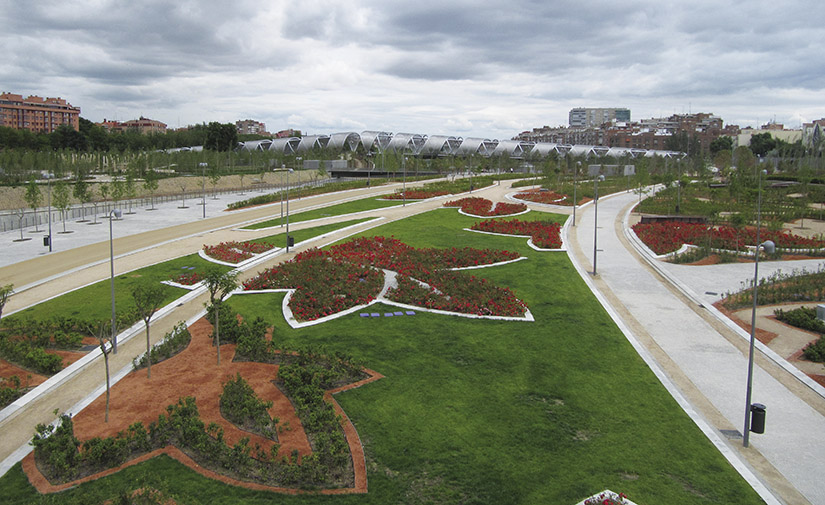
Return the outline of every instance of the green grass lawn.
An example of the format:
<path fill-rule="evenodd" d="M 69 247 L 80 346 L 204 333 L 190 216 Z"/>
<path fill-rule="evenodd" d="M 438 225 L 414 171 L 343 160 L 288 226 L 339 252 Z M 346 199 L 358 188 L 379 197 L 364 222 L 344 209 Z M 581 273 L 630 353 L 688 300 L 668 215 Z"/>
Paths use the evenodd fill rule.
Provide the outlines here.
<path fill-rule="evenodd" d="M 39 320 L 55 317 L 73 317 L 89 320 L 111 320 L 111 310 L 110 279 L 106 279 L 20 311 L 9 317 L 33 318 Z M 137 284 L 145 282 L 158 282 L 171 279 L 182 273 L 200 272 L 210 263 L 200 258 L 198 254 L 192 254 L 123 274 L 115 276 L 115 292 L 116 308 L 118 313 L 134 310 L 133 289 Z M 185 294 L 186 290 L 169 286 L 164 286 L 164 305 Z M 193 271 L 184 267 L 196 267 Z M 220 266 L 227 270 L 231 268 Z"/>
<path fill-rule="evenodd" d="M 625 493 L 639 505 L 680 504 L 754 504 L 762 501 L 716 450 L 668 394 L 589 291 L 564 252 L 533 252 L 524 239 L 484 235 L 461 230 L 478 220 L 461 215 L 454 209 L 439 209 L 371 230 L 370 235 L 391 235 L 416 247 L 488 247 L 518 251 L 529 260 L 472 272 L 511 289 L 528 304 L 537 322 L 486 321 L 418 312 L 415 316 L 361 319 L 356 313 L 329 323 L 295 330 L 288 327 L 280 311 L 281 294 L 259 294 L 233 297 L 228 303 L 245 317 L 260 315 L 274 324 L 274 339 L 288 347 L 315 345 L 352 354 L 386 378 L 336 396 L 354 423 L 366 450 L 369 494 L 348 496 L 283 495 L 239 489 L 206 479 L 168 458 L 156 458 L 116 474 L 56 495 L 38 498 L 17 465 L 0 482 L 7 503 L 97 503 L 122 491 L 148 485 L 183 499 L 180 503 L 391 504 L 571 504 L 606 488 Z M 532 212 L 520 217 L 564 218 Z"/>
<path fill-rule="evenodd" d="M 327 217 L 347 214 L 390 207 L 403 204 L 403 201 L 384 201 L 374 197 L 370 197 L 318 209 L 309 210 L 304 212 L 295 213 L 291 213 L 289 217 L 290 223 L 294 223 Z M 245 227 L 242 229 L 259 229 L 282 225 L 286 221 L 280 217 L 252 224 Z"/>

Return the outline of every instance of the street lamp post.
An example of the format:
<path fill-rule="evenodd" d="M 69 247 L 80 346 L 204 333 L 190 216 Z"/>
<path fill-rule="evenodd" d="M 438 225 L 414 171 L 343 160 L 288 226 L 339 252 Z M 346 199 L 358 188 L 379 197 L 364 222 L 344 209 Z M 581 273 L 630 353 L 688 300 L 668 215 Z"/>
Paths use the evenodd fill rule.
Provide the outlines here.
<path fill-rule="evenodd" d="M 284 182 L 283 184 L 284 179 L 283 175 L 286 170 L 285 164 L 282 163 L 281 172 L 281 179 L 280 202 L 280 210 L 281 216 L 280 220 L 281 226 L 283 226 L 284 210 Z"/>
<path fill-rule="evenodd" d="M 598 218 L 598 183 L 604 180 L 604 175 L 598 175 L 594 180 L 594 243 L 593 266 L 593 276 L 597 276 L 597 240 Z"/>
<path fill-rule="evenodd" d="M 290 169 L 286 173 L 286 251 L 288 254 L 290 245 L 289 226 L 289 173 L 294 170 Z M 296 157 L 296 165 L 299 164 L 303 157 Z"/>
<path fill-rule="evenodd" d="M 48 194 L 48 232 L 49 252 L 53 252 L 52 243 L 52 234 L 51 203 L 51 181 L 52 175 L 50 172 L 47 176 Z M 64 228 L 65 230 L 65 223 Z"/>
<path fill-rule="evenodd" d="M 577 160 L 576 165 L 574 172 L 574 188 L 573 209 L 573 213 L 572 226 L 576 227 L 576 221 L 577 199 L 577 173 L 581 166 L 581 162 Z"/>
<path fill-rule="evenodd" d="M 402 197 L 403 199 L 402 206 L 406 205 L 406 170 L 406 166 L 407 156 L 403 156 L 402 161 L 403 168 L 402 189 Z"/>
<path fill-rule="evenodd" d="M 112 349 L 115 354 L 117 354 L 117 341 L 116 337 L 117 333 L 116 322 L 115 296 L 114 283 L 114 267 L 113 244 L 113 233 L 112 222 L 115 218 L 120 219 L 122 215 L 122 211 L 119 209 L 114 209 L 109 212 L 109 225 L 110 259 L 110 280 L 111 302 L 111 333 Z"/>
<path fill-rule="evenodd" d="M 762 186 L 762 175 L 766 175 L 768 171 L 764 170 L 759 173 L 757 212 L 756 244 L 755 253 L 754 276 L 753 282 L 752 293 L 753 302 L 751 322 L 747 378 L 746 393 L 746 401 L 744 426 L 743 435 L 743 447 L 749 447 L 749 435 L 751 427 L 751 413 L 752 409 L 751 405 L 753 372 L 755 337 L 757 303 L 758 293 L 758 270 L 760 249 L 764 248 L 766 253 L 771 255 L 775 250 L 775 246 L 774 242 L 770 240 L 760 243 L 761 208 Z"/>
<path fill-rule="evenodd" d="M 205 170 L 208 164 L 206 162 L 202 162 L 198 164 L 201 166 L 202 170 L 202 216 L 205 220 L 206 216 L 205 211 L 206 206 L 205 191 Z"/>

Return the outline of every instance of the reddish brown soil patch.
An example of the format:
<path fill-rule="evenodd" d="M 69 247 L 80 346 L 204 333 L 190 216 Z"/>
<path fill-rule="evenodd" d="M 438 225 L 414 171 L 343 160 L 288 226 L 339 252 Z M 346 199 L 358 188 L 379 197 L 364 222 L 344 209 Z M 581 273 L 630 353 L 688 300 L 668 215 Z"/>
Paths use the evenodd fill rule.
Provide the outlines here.
<path fill-rule="evenodd" d="M 727 309 L 722 305 L 722 300 L 712 304 L 729 319 L 748 332 L 752 331 L 750 323 L 741 320 L 731 311 Z M 756 339 L 766 345 L 770 343 L 775 338 L 779 335 L 775 333 L 764 330 L 757 327 L 754 333 Z"/>
<path fill-rule="evenodd" d="M 27 370 L 10 363 L 4 360 L 0 359 L 0 377 L 4 378 L 8 378 L 16 375 L 21 381 L 21 386 L 31 386 L 33 387 L 38 385 L 45 381 L 47 377 Z"/>
<path fill-rule="evenodd" d="M 147 379 L 147 370 L 143 369 L 129 374 L 112 387 L 108 423 L 104 423 L 105 413 L 105 395 L 100 396 L 73 418 L 76 437 L 82 441 L 95 437 L 113 436 L 139 421 L 147 426 L 165 412 L 166 406 L 177 402 L 180 397 L 195 396 L 200 416 L 206 425 L 213 421 L 223 427 L 226 444 L 233 445 L 244 437 L 249 437 L 251 446 L 258 444 L 267 451 L 273 445 L 272 441 L 239 429 L 220 414 L 219 399 L 225 382 L 239 372 L 261 399 L 274 402 L 269 415 L 279 418 L 281 427 L 288 424 L 288 428 L 279 433 L 280 455 L 289 455 L 296 449 L 301 457 L 312 452 L 301 423 L 290 402 L 272 382 L 277 376 L 278 365 L 249 362 L 232 363 L 236 346 L 227 344 L 221 346 L 221 365 L 217 366 L 216 350 L 209 337 L 213 328 L 205 319 L 201 319 L 188 328 L 193 339 L 184 351 L 170 359 L 152 366 L 151 379 Z M 97 479 L 160 454 L 167 454 L 205 476 L 228 483 L 253 489 L 261 489 L 292 493 L 300 491 L 238 481 L 204 469 L 175 447 L 166 447 L 126 463 L 119 467 L 68 484 L 53 486 L 37 470 L 31 452 L 24 462 L 24 468 L 31 482 L 41 493 L 58 491 L 85 481 Z M 359 386 L 381 378 L 380 374 L 367 370 L 369 378 L 325 393 L 325 397 L 331 401 L 336 412 L 342 416 L 344 430 L 352 455 L 355 477 L 355 487 L 321 491 L 327 494 L 350 493 L 363 493 L 367 491 L 364 452 L 354 427 L 338 404 L 332 398 L 332 394 Z"/>
<path fill-rule="evenodd" d="M 825 387 L 825 375 L 809 374 L 807 374 L 809 377 L 824 387 Z"/>

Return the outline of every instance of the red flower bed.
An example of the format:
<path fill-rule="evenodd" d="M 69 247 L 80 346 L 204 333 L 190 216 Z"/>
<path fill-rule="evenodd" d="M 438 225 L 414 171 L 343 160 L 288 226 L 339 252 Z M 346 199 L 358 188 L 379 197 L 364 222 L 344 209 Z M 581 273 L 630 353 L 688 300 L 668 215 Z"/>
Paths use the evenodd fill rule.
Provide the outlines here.
<path fill-rule="evenodd" d="M 181 274 L 175 278 L 172 279 L 172 281 L 179 284 L 184 285 L 190 286 L 196 284 L 202 280 L 203 276 L 199 273 L 195 272 L 196 273 Z"/>
<path fill-rule="evenodd" d="M 243 284 L 246 290 L 274 288 L 296 288 L 289 306 L 298 320 L 311 320 L 371 301 L 377 296 L 383 285 L 383 274 L 378 268 L 397 271 L 399 287 L 387 294 L 388 298 L 403 303 L 464 313 L 484 315 L 522 316 L 527 308 L 509 289 L 497 287 L 485 280 L 447 269 L 495 263 L 518 258 L 519 254 L 506 251 L 470 249 L 416 249 L 394 238 L 378 237 L 361 237 L 331 248 L 329 252 L 312 249 L 298 255 L 292 260 L 262 273 Z M 430 288 L 422 288 L 414 279 L 426 283 Z"/>
<path fill-rule="evenodd" d="M 487 220 L 476 223 L 470 228 L 474 230 L 513 235 L 526 235 L 531 236 L 532 241 L 535 246 L 546 249 L 559 249 L 562 245 L 562 241 L 560 235 L 560 225 L 554 222 L 538 221 L 521 221 L 515 220 Z"/>
<path fill-rule="evenodd" d="M 378 295 L 383 287 L 384 276 L 382 271 L 349 262 L 328 252 L 312 248 L 299 254 L 289 261 L 267 270 L 242 285 L 246 290 L 295 288 L 296 292 L 292 295 L 289 306 L 297 320 L 308 321 L 336 313 L 354 306 L 369 303 Z"/>
<path fill-rule="evenodd" d="M 737 250 L 744 249 L 746 245 L 752 246 L 756 245 L 756 228 L 746 228 L 738 230 L 730 226 L 720 226 L 712 228 L 704 224 L 667 221 L 655 223 L 637 223 L 632 228 L 639 238 L 656 254 L 665 254 L 678 250 L 683 244 L 706 245 L 710 234 L 710 244 L 712 248 L 731 250 Z M 778 248 L 793 249 L 817 249 L 825 247 L 825 241 L 818 240 L 797 236 L 785 231 L 774 231 L 764 229 L 760 231 L 760 241 L 772 240 Z"/>
<path fill-rule="evenodd" d="M 445 202 L 444 207 L 460 207 L 463 212 L 477 216 L 498 216 L 515 214 L 525 211 L 527 208 L 525 204 L 519 203 L 514 204 L 510 203 L 498 202 L 493 209 L 493 203 L 485 198 L 475 197 L 467 197 L 458 200 Z"/>
<path fill-rule="evenodd" d="M 432 190 L 428 191 L 422 190 L 406 190 L 406 200 L 413 200 L 426 199 L 449 194 L 449 191 L 443 190 Z M 400 191 L 383 197 L 384 199 L 397 200 L 404 200 L 404 191 Z"/>
<path fill-rule="evenodd" d="M 543 204 L 568 205 L 571 205 L 567 195 L 560 194 L 553 191 L 544 191 L 535 189 L 516 194 L 515 198 Z"/>
<path fill-rule="evenodd" d="M 235 264 L 239 263 L 252 257 L 253 255 L 265 252 L 275 247 L 269 244 L 250 242 L 241 242 L 231 241 L 229 242 L 223 242 L 214 246 L 210 246 L 204 245 L 203 249 L 206 255 L 217 260 Z"/>

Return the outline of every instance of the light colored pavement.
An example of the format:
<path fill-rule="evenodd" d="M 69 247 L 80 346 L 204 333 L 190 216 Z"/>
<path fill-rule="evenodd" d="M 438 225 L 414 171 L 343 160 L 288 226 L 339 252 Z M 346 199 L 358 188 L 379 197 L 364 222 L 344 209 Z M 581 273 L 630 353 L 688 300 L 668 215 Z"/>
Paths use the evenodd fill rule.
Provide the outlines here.
<path fill-rule="evenodd" d="M 631 337 L 642 343 L 681 395 L 687 398 L 696 410 L 696 419 L 709 425 L 712 431 L 745 466 L 754 469 L 761 482 L 772 491 L 778 503 L 825 504 L 825 489 L 821 481 L 825 468 L 825 399 L 789 373 L 761 355 L 757 357 L 753 383 L 753 401 L 767 405 L 766 434 L 750 434 L 750 448 L 743 449 L 741 439 L 727 438 L 721 430 L 742 430 L 744 425 L 747 366 L 747 343 L 718 321 L 712 312 L 676 289 L 646 263 L 625 237 L 622 221 L 628 209 L 638 198 L 632 194 L 621 194 L 600 200 L 598 210 L 597 275 L 585 274 L 617 315 Z M 753 275 L 753 265 L 734 265 L 696 270 L 666 267 L 698 293 L 733 290 Z M 570 256 L 582 271 L 592 272 L 594 235 L 594 205 L 580 209 L 578 226 L 569 229 Z M 791 271 L 796 262 L 787 262 L 773 267 Z"/>

